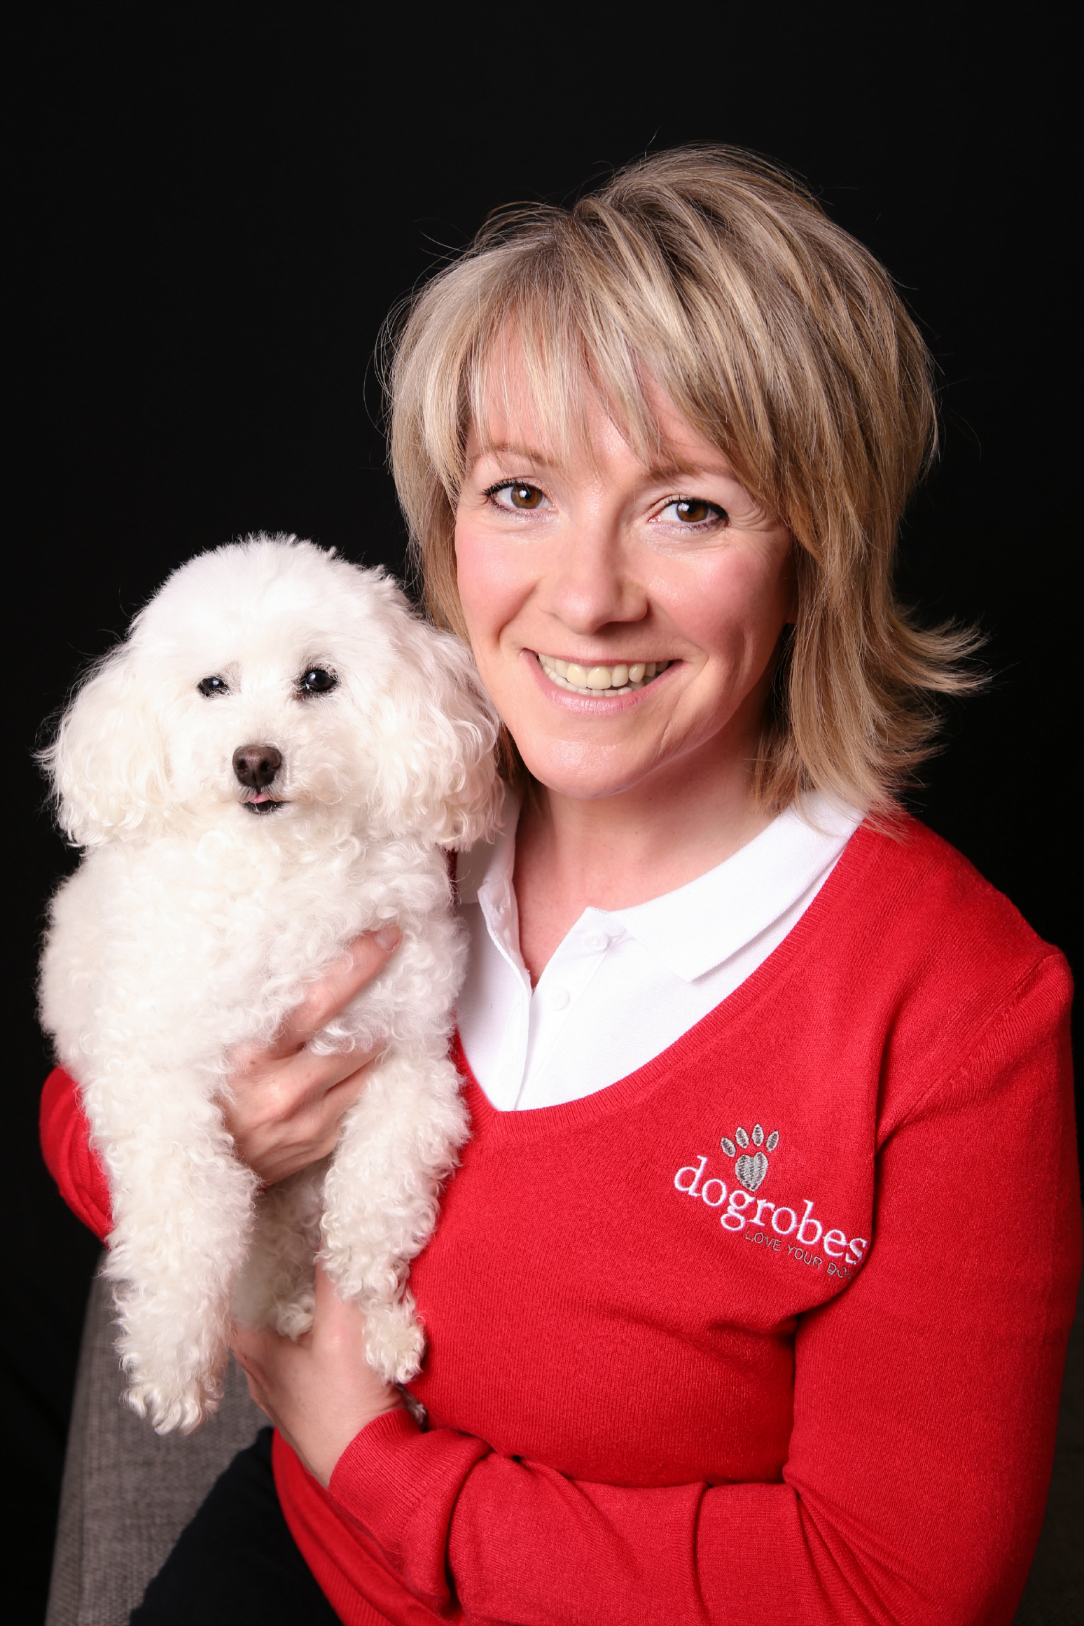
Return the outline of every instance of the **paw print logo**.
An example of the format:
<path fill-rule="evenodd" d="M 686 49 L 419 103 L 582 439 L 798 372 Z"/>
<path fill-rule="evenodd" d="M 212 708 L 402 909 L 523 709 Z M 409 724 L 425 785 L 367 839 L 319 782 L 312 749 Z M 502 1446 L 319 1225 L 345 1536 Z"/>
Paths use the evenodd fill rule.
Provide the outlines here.
<path fill-rule="evenodd" d="M 725 1135 L 721 1138 L 720 1145 L 728 1157 L 736 1158 L 735 1173 L 738 1180 L 748 1191 L 753 1192 L 760 1186 L 768 1170 L 768 1158 L 766 1154 L 774 1151 L 780 1139 L 779 1131 L 772 1131 L 766 1138 L 762 1126 L 757 1122 L 750 1136 L 742 1126 L 737 1127 L 733 1141 Z M 750 1142 L 757 1150 L 752 1153 L 747 1152 Z M 742 1148 L 742 1155 L 738 1155 L 738 1148 Z"/>

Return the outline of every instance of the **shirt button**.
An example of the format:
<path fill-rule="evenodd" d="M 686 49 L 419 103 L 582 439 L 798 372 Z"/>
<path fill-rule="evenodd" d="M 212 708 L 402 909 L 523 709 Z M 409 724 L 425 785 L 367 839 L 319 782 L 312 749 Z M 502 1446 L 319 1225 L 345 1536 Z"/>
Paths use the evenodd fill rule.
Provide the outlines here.
<path fill-rule="evenodd" d="M 515 1086 L 519 1080 L 519 1069 L 514 1063 L 507 1063 L 500 1068 L 499 1077 L 502 1086 L 509 1089 Z"/>
<path fill-rule="evenodd" d="M 583 941 L 585 948 L 591 952 L 602 952 L 608 945 L 609 939 L 605 934 L 597 931 L 585 934 Z"/>
<path fill-rule="evenodd" d="M 567 989 L 559 987 L 554 989 L 550 997 L 550 1003 L 553 1009 L 560 1010 L 566 1008 L 570 1001 L 570 995 Z"/>

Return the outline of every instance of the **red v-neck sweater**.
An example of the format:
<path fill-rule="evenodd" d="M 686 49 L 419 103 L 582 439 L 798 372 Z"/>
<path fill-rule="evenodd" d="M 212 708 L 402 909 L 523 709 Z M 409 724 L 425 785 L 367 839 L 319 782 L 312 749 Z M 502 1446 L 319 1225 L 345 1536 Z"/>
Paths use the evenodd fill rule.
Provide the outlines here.
<path fill-rule="evenodd" d="M 325 1492 L 277 1437 L 273 1461 L 280 1498 L 297 1543 L 344 1622 L 656 1623 L 822 1626 L 835 1623 L 1009 1623 L 1037 1541 L 1052 1458 L 1060 1376 L 1080 1268 L 1081 1231 L 1067 1030 L 1070 983 L 1064 962 L 959 855 L 911 820 L 891 836 L 860 829 L 815 902 L 778 949 L 732 996 L 652 1063 L 606 1090 L 560 1107 L 498 1114 L 463 1067 L 475 1131 L 412 1280 L 428 1335 L 428 1358 L 414 1389 L 431 1417 L 423 1434 L 402 1410 L 378 1419 L 352 1441 Z M 110 1203 L 70 1079 L 53 1074 L 42 1107 L 46 1156 L 69 1203 L 104 1236 Z"/>

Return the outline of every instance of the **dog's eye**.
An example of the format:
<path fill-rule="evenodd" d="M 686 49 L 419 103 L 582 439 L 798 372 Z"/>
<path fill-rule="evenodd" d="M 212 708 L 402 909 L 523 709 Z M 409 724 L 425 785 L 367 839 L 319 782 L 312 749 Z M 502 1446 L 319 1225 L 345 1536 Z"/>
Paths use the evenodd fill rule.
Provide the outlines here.
<path fill-rule="evenodd" d="M 223 695 L 229 693 L 229 686 L 221 676 L 210 676 L 201 681 L 198 685 L 199 692 L 205 696 Z"/>
<path fill-rule="evenodd" d="M 305 671 L 298 680 L 298 689 L 305 694 L 316 694 L 325 693 L 337 686 L 338 680 L 334 674 L 326 669 L 319 667 L 312 667 Z"/>

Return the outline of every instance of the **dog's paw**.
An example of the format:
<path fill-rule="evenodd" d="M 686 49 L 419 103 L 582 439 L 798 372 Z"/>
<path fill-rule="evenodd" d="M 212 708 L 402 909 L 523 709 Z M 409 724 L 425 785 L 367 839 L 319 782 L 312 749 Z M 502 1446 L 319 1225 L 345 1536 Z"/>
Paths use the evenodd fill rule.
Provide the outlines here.
<path fill-rule="evenodd" d="M 194 1380 L 173 1391 L 148 1381 L 132 1383 L 125 1391 L 124 1398 L 137 1415 L 150 1421 L 158 1434 L 165 1435 L 177 1432 L 190 1435 L 218 1408 L 220 1397 L 218 1393 L 210 1393 Z"/>
<path fill-rule="evenodd" d="M 410 1310 L 401 1303 L 393 1304 L 370 1304 L 366 1306 L 366 1355 L 370 1365 L 388 1384 L 401 1384 L 415 1376 L 420 1368 L 424 1349 L 424 1333 Z"/>

